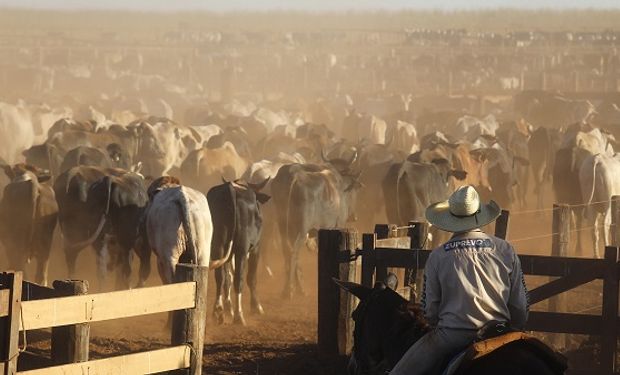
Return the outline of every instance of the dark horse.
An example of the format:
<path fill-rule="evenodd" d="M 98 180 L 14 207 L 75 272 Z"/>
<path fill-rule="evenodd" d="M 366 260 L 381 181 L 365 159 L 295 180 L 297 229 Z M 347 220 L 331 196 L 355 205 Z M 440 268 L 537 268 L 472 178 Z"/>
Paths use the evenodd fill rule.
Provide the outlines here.
<path fill-rule="evenodd" d="M 349 362 L 348 373 L 352 375 L 363 375 L 383 374 L 394 367 L 410 346 L 429 331 L 430 327 L 426 322 L 421 308 L 417 304 L 412 304 L 382 282 L 377 283 L 373 289 L 355 283 L 333 280 L 341 287 L 359 298 L 360 302 L 352 316 L 355 322 L 354 335 L 354 349 Z M 550 375 L 563 374 L 566 368 L 563 364 L 554 362 L 551 355 L 533 347 L 524 340 L 511 342 L 468 364 L 466 369 L 459 369 L 456 374 L 463 375 L 475 374 L 480 375 L 502 374 L 507 375 Z"/>

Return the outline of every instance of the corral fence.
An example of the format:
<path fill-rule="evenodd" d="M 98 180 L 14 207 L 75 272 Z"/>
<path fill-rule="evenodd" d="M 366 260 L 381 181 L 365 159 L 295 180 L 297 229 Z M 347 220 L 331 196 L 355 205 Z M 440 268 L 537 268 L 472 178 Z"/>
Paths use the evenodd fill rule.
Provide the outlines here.
<path fill-rule="evenodd" d="M 524 274 L 549 277 L 549 281 L 531 290 L 529 296 L 531 306 L 549 299 L 549 311 L 530 311 L 526 330 L 539 332 L 592 335 L 600 337 L 599 368 L 592 370 L 570 370 L 570 374 L 617 374 L 617 341 L 619 324 L 618 315 L 620 268 L 618 247 L 606 247 L 603 259 L 567 257 L 570 234 L 571 207 L 566 205 L 554 205 L 553 212 L 551 256 L 529 255 L 519 255 Z M 389 269 L 404 271 L 406 289 L 400 289 L 398 293 L 414 297 L 416 274 L 423 269 L 431 251 L 423 248 L 427 238 L 428 224 L 419 222 L 410 222 L 407 226 L 399 228 L 395 226 L 377 225 L 374 233 L 363 234 L 360 245 L 357 231 L 350 229 L 323 229 L 319 231 L 318 288 L 318 337 L 319 353 L 322 357 L 327 358 L 350 354 L 353 343 L 353 322 L 350 316 L 356 305 L 354 297 L 336 286 L 331 277 L 342 280 L 359 282 L 371 288 L 375 281 L 382 280 L 387 276 Z M 601 315 L 571 313 L 563 312 L 566 302 L 563 293 L 595 280 L 602 280 L 602 311 Z M 612 243 L 617 244 L 620 222 L 620 200 L 615 196 L 612 200 Z M 503 211 L 495 225 L 495 236 L 506 239 L 510 212 Z M 388 238 L 390 234 L 403 229 L 407 230 L 406 237 Z M 554 346 L 563 347 L 554 341 Z"/>
<path fill-rule="evenodd" d="M 0 272 L 0 375 L 109 374 L 143 374 L 179 370 L 186 374 L 197 375 L 201 374 L 204 333 L 205 329 L 208 268 L 185 264 L 178 264 L 173 284 L 104 293 L 88 294 L 88 284 L 83 281 L 55 281 L 52 289 L 23 281 L 21 272 Z M 90 323 L 173 311 L 171 339 L 172 347 L 94 360 L 89 360 L 89 345 Z M 21 345 L 26 345 L 26 331 L 52 328 L 51 358 L 55 366 L 25 371 L 17 371 L 18 358 L 24 348 L 20 346 L 20 337 L 24 338 Z"/>

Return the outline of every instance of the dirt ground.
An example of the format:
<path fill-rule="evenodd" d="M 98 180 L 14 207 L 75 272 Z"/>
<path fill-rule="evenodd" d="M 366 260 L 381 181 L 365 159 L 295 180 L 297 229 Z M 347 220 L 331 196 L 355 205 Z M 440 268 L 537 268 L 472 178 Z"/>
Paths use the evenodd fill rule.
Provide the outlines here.
<path fill-rule="evenodd" d="M 304 282 L 307 296 L 299 296 L 291 301 L 285 301 L 280 298 L 282 286 L 282 258 L 279 251 L 275 248 L 271 256 L 274 275 L 270 278 L 261 266 L 259 278 L 260 294 L 265 311 L 263 316 L 249 315 L 248 292 L 244 301 L 247 323 L 245 327 L 235 325 L 229 320 L 222 326 L 217 326 L 211 316 L 212 307 L 215 297 L 213 276 L 209 282 L 209 310 L 203 364 L 204 371 L 209 374 L 291 374 L 300 375 L 345 373 L 345 360 L 335 363 L 321 363 L 318 359 L 316 350 L 317 304 L 317 261 L 315 252 L 304 250 L 301 257 L 304 274 Z M 154 314 L 148 316 L 91 324 L 90 356 L 94 359 L 163 347 L 169 344 L 169 331 L 166 327 L 167 314 Z M 546 255 L 551 253 L 551 212 L 534 213 L 514 208 L 509 227 L 509 236 L 519 253 Z M 49 332 L 29 332 L 27 338 L 27 352 L 22 355 L 19 363 L 21 370 L 49 365 Z M 602 284 L 594 282 L 569 293 L 568 312 L 596 313 L 600 311 Z M 79 265 L 77 278 L 90 280 L 94 274 L 94 259 L 92 253 L 85 250 L 78 260 Z M 50 280 L 66 278 L 63 253 L 56 248 L 51 263 Z M 153 271 L 147 283 L 148 286 L 160 285 L 160 281 L 154 266 Z M 577 348 L 582 345 L 583 337 L 570 339 L 567 350 Z M 530 289 L 543 282 L 545 278 L 527 278 Z M 540 335 L 546 342 L 555 342 L 550 335 Z M 532 308 L 545 310 L 548 304 L 544 302 Z M 552 201 L 547 199 L 546 206 L 550 207 Z M 579 364 L 586 366 L 582 357 Z"/>

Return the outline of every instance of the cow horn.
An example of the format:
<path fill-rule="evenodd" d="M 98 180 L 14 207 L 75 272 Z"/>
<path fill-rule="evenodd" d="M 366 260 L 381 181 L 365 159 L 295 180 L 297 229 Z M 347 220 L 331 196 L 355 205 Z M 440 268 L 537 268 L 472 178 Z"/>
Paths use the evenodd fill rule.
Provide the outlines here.
<path fill-rule="evenodd" d="M 321 157 L 324 162 L 329 163 L 331 162 L 331 160 L 327 158 L 326 153 L 325 155 L 325 151 L 322 147 L 321 152 Z"/>
<path fill-rule="evenodd" d="M 257 184 L 253 184 L 248 182 L 247 184 L 250 188 L 256 192 L 258 192 L 262 190 L 267 184 L 270 181 L 271 177 L 267 177 L 266 179 L 261 182 Z"/>
<path fill-rule="evenodd" d="M 352 165 L 357 159 L 358 155 L 358 153 L 357 149 L 356 149 L 353 154 L 350 161 L 349 160 L 348 165 Z"/>

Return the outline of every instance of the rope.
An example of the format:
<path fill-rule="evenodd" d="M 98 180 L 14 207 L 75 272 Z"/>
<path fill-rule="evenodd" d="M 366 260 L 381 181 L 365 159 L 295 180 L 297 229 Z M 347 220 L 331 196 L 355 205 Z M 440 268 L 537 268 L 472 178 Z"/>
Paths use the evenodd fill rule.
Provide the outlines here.
<path fill-rule="evenodd" d="M 19 348 L 17 352 L 7 360 L 9 362 L 18 357 L 19 355 L 27 350 L 27 342 L 26 331 L 25 328 L 22 332 L 23 340 L 23 347 Z M 23 306 L 20 302 L 20 319 L 23 327 L 24 326 L 25 326 L 24 322 L 23 313 Z"/>

